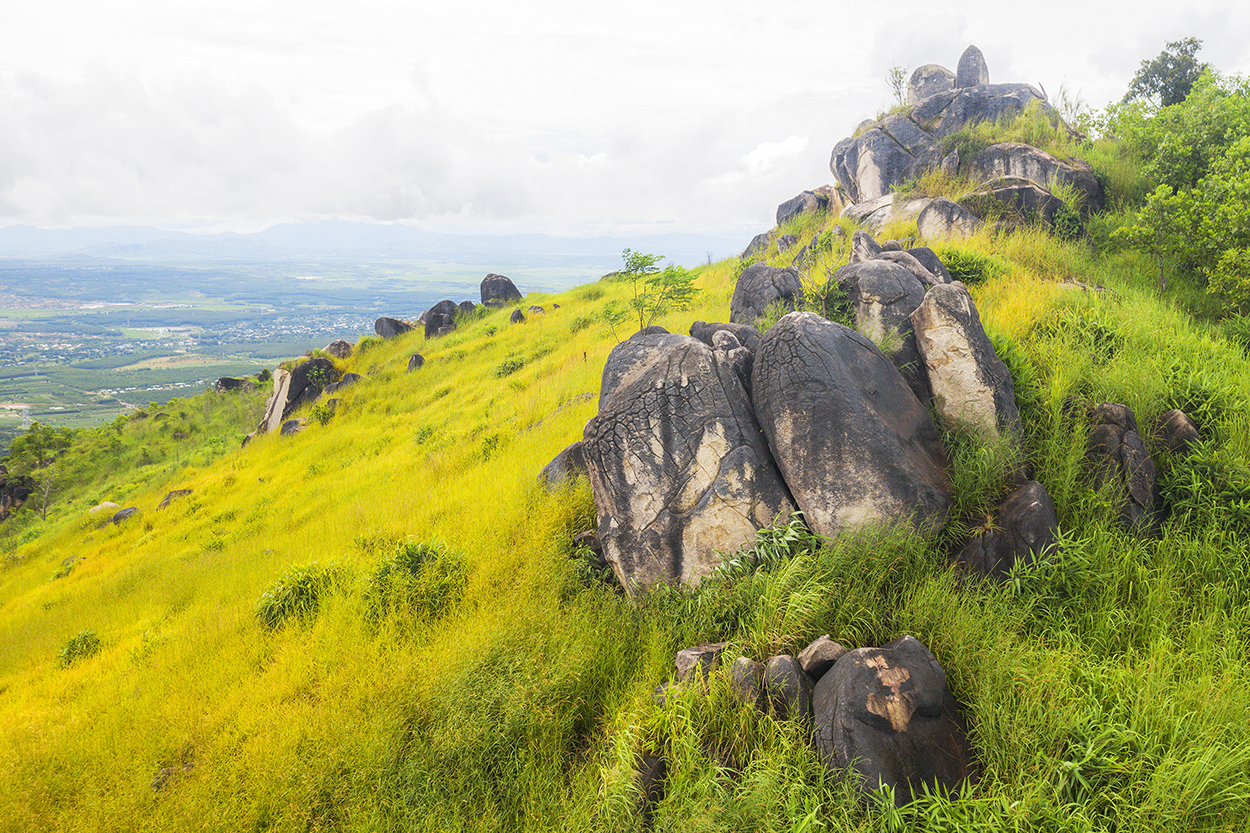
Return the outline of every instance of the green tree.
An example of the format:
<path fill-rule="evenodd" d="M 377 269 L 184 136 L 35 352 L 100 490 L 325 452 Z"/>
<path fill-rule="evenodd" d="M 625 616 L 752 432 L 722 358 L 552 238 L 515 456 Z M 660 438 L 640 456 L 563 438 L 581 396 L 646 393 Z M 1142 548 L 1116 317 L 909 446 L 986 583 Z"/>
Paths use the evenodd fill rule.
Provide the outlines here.
<path fill-rule="evenodd" d="M 49 465 L 62 450 L 68 449 L 73 440 L 73 432 L 67 428 L 54 428 L 35 421 L 31 423 L 27 433 L 14 438 L 10 445 L 9 454 L 10 466 L 15 473 L 25 474 Z"/>
<path fill-rule="evenodd" d="M 657 317 L 673 310 L 687 309 L 699 290 L 693 284 L 696 276 L 681 266 L 667 266 L 662 271 L 658 265 L 664 256 L 635 252 L 627 248 L 621 253 L 625 264 L 616 279 L 631 282 L 633 294 L 625 309 L 614 302 L 605 305 L 603 317 L 616 336 L 616 326 L 632 315 L 637 315 L 639 332 L 645 330 Z"/>
<path fill-rule="evenodd" d="M 907 75 L 906 67 L 899 65 L 895 65 L 889 69 L 887 78 L 892 90 L 897 105 L 902 106 L 906 104 L 908 78 Z"/>
<path fill-rule="evenodd" d="M 1195 56 L 1203 44 L 1200 39 L 1190 37 L 1179 41 L 1169 42 L 1164 50 L 1153 60 L 1143 60 L 1139 69 L 1131 83 L 1123 101 L 1144 100 L 1167 106 L 1183 102 L 1198 79 L 1207 68 L 1207 64 L 1198 62 Z"/>
<path fill-rule="evenodd" d="M 1157 287 L 1160 294 L 1166 289 L 1167 279 L 1164 264 L 1184 255 L 1189 238 L 1189 201 L 1186 195 L 1175 193 L 1170 186 L 1163 184 L 1148 196 L 1145 206 L 1136 216 L 1133 224 L 1117 230 L 1116 236 L 1125 240 L 1131 247 L 1155 257 L 1158 271 Z"/>

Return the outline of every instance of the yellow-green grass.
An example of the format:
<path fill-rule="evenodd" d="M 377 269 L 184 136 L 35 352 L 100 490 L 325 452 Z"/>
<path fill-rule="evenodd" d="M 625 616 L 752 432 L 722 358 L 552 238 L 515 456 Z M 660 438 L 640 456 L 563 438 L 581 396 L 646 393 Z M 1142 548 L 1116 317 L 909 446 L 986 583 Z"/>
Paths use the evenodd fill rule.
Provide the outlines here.
<path fill-rule="evenodd" d="M 649 690 L 671 676 L 673 650 L 706 639 L 734 639 L 730 654 L 795 650 L 822 632 L 855 647 L 914 633 L 937 654 L 968 714 L 983 781 L 968 797 L 917 805 L 953 829 L 1167 829 L 1244 829 L 1250 785 L 1246 600 L 1250 550 L 1244 530 L 1215 516 L 1172 523 L 1157 542 L 1115 530 L 1113 508 L 1087 487 L 1082 416 L 1068 402 L 1126 401 L 1144 424 L 1183 399 L 1236 462 L 1250 459 L 1250 422 L 1243 415 L 1250 375 L 1243 353 L 1151 292 L 1150 264 L 1130 257 L 1108 260 L 1038 232 L 983 234 L 957 245 L 963 252 L 999 258 L 1001 274 L 972 288 L 986 327 L 1010 355 L 1033 464 L 1055 497 L 1068 550 L 1064 559 L 999 587 L 964 581 L 946 569 L 951 537 L 859 536 L 689 591 L 659 589 L 634 604 L 580 572 L 568 538 L 595 523 L 586 485 L 550 494 L 534 478 L 595 412 L 602 364 L 615 341 L 595 315 L 630 288 L 603 282 L 526 300 L 549 310 L 514 326 L 502 310 L 429 342 L 416 333 L 366 347 L 338 366 L 367 378 L 344 391 L 337 415 L 292 437 L 265 436 L 187 466 L 168 459 L 109 473 L 92 497 L 122 497 L 142 514 L 117 527 L 89 518 L 84 501 L 61 507 L 0 573 L 0 828 L 17 830 L 324 829 L 640 830 L 633 766 L 637 753 L 662 752 L 670 762 L 668 797 L 655 809 L 656 830 L 891 829 L 920 822 L 861 805 L 846 783 L 828 776 L 798 727 L 737 705 L 722 678 L 657 708 Z M 371 619 L 363 595 L 371 571 L 407 535 L 464 554 L 469 582 L 453 611 L 436 620 Z M 292 565 L 338 565 L 348 577 L 309 621 L 267 630 L 255 618 L 258 600 Z M 1007 479 L 995 454 L 964 438 L 951 438 L 961 528 L 1000 497 Z M 737 261 L 701 268 L 697 306 L 656 320 L 674 333 L 727 315 Z M 129 465 L 168 433 L 150 417 L 120 427 L 117 454 Z M 58 651 L 84 627 L 102 639 L 100 653 L 61 669 Z M 846 258 L 846 242 L 837 240 L 804 276 L 814 285 Z M 804 243 L 833 224 L 819 215 L 787 226 Z M 1065 279 L 1109 284 L 1115 295 L 1065 286 Z M 1169 477 L 1184 470 L 1147 438 Z M 201 404 L 189 399 L 170 415 L 191 422 Z M 193 490 L 161 511 L 155 505 L 173 487 Z M 406 371 L 413 351 L 426 356 L 424 368 Z M 68 557 L 79 559 L 66 576 L 52 578 Z M 788 266 L 798 248 L 769 260 Z M 244 407 L 235 425 L 256 420 Z"/>

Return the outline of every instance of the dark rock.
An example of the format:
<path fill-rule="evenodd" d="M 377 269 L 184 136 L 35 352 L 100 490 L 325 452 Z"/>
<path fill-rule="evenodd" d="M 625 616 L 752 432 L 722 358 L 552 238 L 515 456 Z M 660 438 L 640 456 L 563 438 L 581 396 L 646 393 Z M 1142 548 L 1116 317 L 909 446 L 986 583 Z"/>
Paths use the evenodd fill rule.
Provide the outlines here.
<path fill-rule="evenodd" d="M 282 411 L 283 420 L 299 407 L 316 401 L 324 389 L 338 373 L 330 359 L 314 358 L 301 363 L 291 371 L 287 392 L 286 404 Z"/>
<path fill-rule="evenodd" d="M 324 387 L 323 392 L 327 395 L 335 394 L 346 388 L 355 384 L 365 378 L 361 375 L 356 373 L 346 373 L 339 381 L 328 384 Z"/>
<path fill-rule="evenodd" d="M 733 552 L 754 539 L 758 529 L 790 516 L 794 508 L 756 424 L 749 399 L 735 368 L 725 355 L 687 336 L 666 335 L 641 337 L 614 348 L 604 372 L 599 414 L 586 424 L 584 447 L 605 553 L 622 586 L 632 593 L 662 580 L 695 584 L 720 564 L 720 553 Z M 642 352 L 631 352 L 634 362 L 619 360 L 636 345 Z M 621 380 L 619 386 L 611 385 L 610 374 Z"/>
<path fill-rule="evenodd" d="M 558 453 L 541 471 L 538 477 L 539 482 L 552 490 L 558 489 L 575 478 L 587 476 L 586 462 L 583 450 L 583 444 L 579 441 L 570 445 Z"/>
<path fill-rule="evenodd" d="M 632 339 L 646 336 L 663 335 L 669 334 L 669 331 L 663 327 L 658 325 L 650 325 L 629 337 Z"/>
<path fill-rule="evenodd" d="M 654 704 L 663 709 L 668 703 L 670 699 L 675 697 L 682 693 L 682 688 L 679 684 L 672 682 L 667 682 L 656 686 L 652 690 L 651 697 Z"/>
<path fill-rule="evenodd" d="M 764 685 L 764 666 L 744 656 L 739 656 L 734 662 L 730 670 L 730 682 L 731 690 L 739 700 L 745 704 L 757 709 L 763 709 L 766 705 Z"/>
<path fill-rule="evenodd" d="M 961 550 L 958 559 L 967 570 L 1000 580 L 1006 579 L 1016 564 L 1031 565 L 1054 549 L 1057 544 L 1058 520 L 1054 506 L 1044 486 L 1036 481 L 1028 481 L 1001 504 L 991 528 L 971 539 Z"/>
<path fill-rule="evenodd" d="M 158 511 L 165 508 L 174 500 L 192 493 L 192 489 L 181 489 L 171 491 L 161 500 L 157 507 Z"/>
<path fill-rule="evenodd" d="M 338 408 L 342 405 L 343 401 L 341 398 L 330 398 L 324 403 L 324 407 L 331 416 L 335 414 Z"/>
<path fill-rule="evenodd" d="M 645 828 L 649 828 L 655 805 L 663 800 L 666 787 L 668 765 L 664 758 L 656 755 L 642 755 L 637 758 L 636 769 L 636 781 L 640 792 L 639 809 Z"/>
<path fill-rule="evenodd" d="M 862 230 L 856 230 L 852 236 L 851 254 L 849 259 L 849 263 L 874 260 L 882 254 L 883 250 L 873 237 L 868 233 Z"/>
<path fill-rule="evenodd" d="M 410 331 L 414 328 L 406 322 L 393 318 L 383 317 L 375 320 L 375 333 L 379 336 L 385 339 L 394 337 Z"/>
<path fill-rule="evenodd" d="M 764 674 L 764 685 L 771 713 L 778 718 L 787 719 L 809 719 L 812 712 L 812 682 L 803 671 L 799 663 L 794 657 L 787 655 L 778 655 L 770 658 L 766 664 Z"/>
<path fill-rule="evenodd" d="M 874 524 L 908 523 L 921 530 L 936 529 L 945 521 L 952 499 L 945 454 L 937 427 L 892 363 L 866 336 L 810 313 L 791 313 L 767 332 L 755 357 L 752 388 L 756 414 L 778 466 L 810 529 L 830 539 L 843 530 Z"/>
<path fill-rule="evenodd" d="M 908 82 L 907 103 L 914 104 L 932 95 L 953 89 L 956 75 L 944 67 L 934 64 L 926 64 L 914 70 Z"/>
<path fill-rule="evenodd" d="M 515 324 L 525 324 L 526 318 L 522 311 L 519 309 L 514 310 L 510 318 L 510 323 Z"/>
<path fill-rule="evenodd" d="M 237 390 L 250 390 L 254 389 L 254 384 L 249 380 L 240 378 L 228 377 L 220 377 L 216 382 L 213 389 L 218 393 L 222 393 Z"/>
<path fill-rule="evenodd" d="M 325 352 L 338 359 L 344 359 L 349 358 L 352 353 L 353 347 L 351 343 L 341 339 L 330 342 L 324 349 Z"/>
<path fill-rule="evenodd" d="M 704 643 L 683 649 L 677 653 L 675 658 L 676 676 L 678 681 L 683 682 L 689 681 L 697 672 L 701 681 L 706 681 L 710 673 L 719 663 L 722 654 L 729 642 L 718 642 L 716 643 Z"/>
<path fill-rule="evenodd" d="M 521 301 L 523 296 L 519 290 L 509 278 L 505 276 L 492 273 L 486 275 L 480 286 L 480 298 L 482 304 L 488 305 L 495 300 L 503 305 Z"/>
<path fill-rule="evenodd" d="M 533 305 L 528 308 L 528 311 L 533 315 L 545 315 L 544 307 Z"/>
<path fill-rule="evenodd" d="M 424 333 L 427 339 L 444 335 L 445 328 L 455 329 L 455 319 L 459 309 L 458 305 L 450 300 L 443 300 L 425 312 Z"/>
<path fill-rule="evenodd" d="M 305 419 L 300 418 L 285 421 L 281 424 L 280 436 L 292 436 L 303 430 L 307 423 Z"/>
<path fill-rule="evenodd" d="M 117 512 L 112 516 L 111 521 L 113 524 L 117 525 L 130 518 L 136 516 L 139 511 L 137 507 L 128 507 Z"/>
<path fill-rule="evenodd" d="M 1086 458 L 1094 474 L 1094 489 L 1100 489 L 1110 484 L 1120 506 L 1121 523 L 1128 529 L 1148 533 L 1156 531 L 1159 521 L 1160 493 L 1156 478 L 1156 469 L 1139 432 L 1135 417 L 1131 409 L 1122 404 L 1102 403 L 1094 409 L 1091 415 L 1092 428 L 1087 444 Z"/>
<path fill-rule="evenodd" d="M 932 274 L 938 279 L 936 283 L 952 283 L 954 279 L 941 261 L 931 248 L 925 247 L 913 247 L 906 250 Z"/>
<path fill-rule="evenodd" d="M 784 253 L 794 246 L 798 244 L 798 236 L 786 234 L 778 238 L 778 247 L 779 253 Z"/>
<path fill-rule="evenodd" d="M 465 300 L 458 305 L 458 315 L 460 316 L 473 315 L 476 311 L 477 307 L 478 306 L 471 301 Z"/>
<path fill-rule="evenodd" d="M 247 446 L 255 437 L 257 432 L 252 432 L 245 435 L 242 440 L 240 447 L 242 448 Z"/>
<path fill-rule="evenodd" d="M 990 80 L 988 68 L 983 53 L 975 45 L 969 45 L 961 56 L 958 63 L 954 81 L 954 88 L 966 88 L 989 84 Z"/>
<path fill-rule="evenodd" d="M 835 146 L 830 163 L 831 170 L 847 193 L 858 203 L 876 199 L 889 194 L 899 185 L 930 166 L 939 164 L 940 149 L 934 137 L 921 129 L 915 121 L 905 116 L 890 115 L 857 137 L 844 139 Z"/>
<path fill-rule="evenodd" d="M 419 369 L 424 365 L 425 361 L 424 357 L 418 353 L 413 353 L 409 360 L 407 367 L 407 372 L 411 372 L 414 370 Z"/>
<path fill-rule="evenodd" d="M 560 304 L 553 302 L 551 305 L 552 309 L 555 310 L 560 309 Z"/>
<path fill-rule="evenodd" d="M 772 267 L 758 263 L 747 268 L 738 278 L 731 301 L 731 322 L 751 325 L 774 303 L 780 303 L 791 310 L 803 304 L 802 278 L 796 269 Z"/>
<path fill-rule="evenodd" d="M 948 686 L 945 671 L 923 644 L 909 635 L 878 648 L 862 648 L 848 652 L 814 687 L 815 744 L 827 767 L 836 772 L 849 769 L 865 799 L 880 783 L 893 788 L 896 805 L 902 806 L 921 793 L 922 785 L 957 795 L 964 784 L 976 778 L 965 721 Z"/>
<path fill-rule="evenodd" d="M 1010 374 L 984 331 L 974 302 L 963 283 L 955 282 L 930 288 L 924 297 L 923 302 L 910 316 L 918 351 L 927 375 L 939 421 L 945 428 L 971 431 L 991 439 L 1003 432 L 1020 437 L 1021 425 Z"/>
<path fill-rule="evenodd" d="M 803 192 L 778 206 L 776 213 L 776 223 L 779 227 L 788 221 L 798 217 L 825 209 L 827 205 L 827 198 L 823 199 L 811 190 Z"/>
<path fill-rule="evenodd" d="M 1198 442 L 1199 436 L 1197 425 L 1192 419 L 1183 412 L 1177 409 L 1172 409 L 1160 414 L 1156 422 L 1156 437 L 1162 446 L 1173 454 L 1180 455 L 1186 454 L 1194 443 Z"/>
<path fill-rule="evenodd" d="M 891 239 L 887 240 L 881 241 L 880 245 L 883 255 L 886 253 L 901 252 L 904 248 L 898 240 Z"/>
<path fill-rule="evenodd" d="M 771 231 L 756 235 L 741 254 L 739 259 L 746 260 L 750 260 L 765 254 L 770 247 L 774 233 Z"/>
<path fill-rule="evenodd" d="M 894 263 L 903 267 L 913 274 L 925 288 L 947 283 L 940 276 L 935 274 L 908 251 L 897 249 L 885 249 L 883 244 L 883 250 L 877 259 L 883 260 Z"/>
<path fill-rule="evenodd" d="M 917 219 L 918 230 L 922 237 L 932 240 L 953 237 L 968 237 L 975 233 L 983 223 L 980 219 L 961 205 L 943 197 L 939 197 L 932 200 L 920 214 Z"/>
<path fill-rule="evenodd" d="M 891 261 L 878 259 L 850 263 L 838 270 L 833 277 L 846 293 L 846 300 L 854 314 L 856 329 L 874 341 L 891 359 L 920 401 L 927 402 L 930 394 L 927 376 L 923 368 L 913 332 L 910 316 L 925 300 L 925 286 L 907 269 Z"/>
<path fill-rule="evenodd" d="M 690 328 L 690 335 L 708 345 L 713 346 L 713 338 L 716 332 L 725 331 L 732 333 L 741 345 L 752 352 L 757 351 L 762 335 L 755 327 L 745 324 L 695 321 Z"/>
<path fill-rule="evenodd" d="M 493 299 L 487 301 L 483 304 L 487 309 L 494 310 L 503 309 L 508 305 L 503 302 L 498 300 Z"/>
<path fill-rule="evenodd" d="M 827 634 L 819 637 L 808 645 L 798 656 L 798 661 L 802 669 L 813 682 L 817 681 L 849 650 L 833 640 Z"/>

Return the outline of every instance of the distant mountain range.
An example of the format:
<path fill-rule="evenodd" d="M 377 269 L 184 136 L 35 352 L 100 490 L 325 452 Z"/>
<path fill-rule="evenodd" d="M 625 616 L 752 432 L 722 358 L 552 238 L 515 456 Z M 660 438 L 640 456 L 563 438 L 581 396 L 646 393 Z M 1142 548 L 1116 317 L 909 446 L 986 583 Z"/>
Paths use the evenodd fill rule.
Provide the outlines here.
<path fill-rule="evenodd" d="M 618 262 L 623 248 L 665 255 L 667 262 L 690 266 L 726 257 L 743 249 L 749 240 L 723 235 L 680 233 L 634 237 L 558 237 L 540 234 L 464 235 L 433 232 L 405 225 L 328 220 L 314 223 L 284 223 L 253 233 L 194 234 L 142 226 L 117 226 L 97 228 L 44 229 L 21 225 L 0 228 L 0 258 L 53 259 L 106 259 L 171 262 L 273 262 L 311 260 L 436 261 L 493 263 L 504 269 L 515 263 L 566 263 L 589 260 L 609 264 Z"/>

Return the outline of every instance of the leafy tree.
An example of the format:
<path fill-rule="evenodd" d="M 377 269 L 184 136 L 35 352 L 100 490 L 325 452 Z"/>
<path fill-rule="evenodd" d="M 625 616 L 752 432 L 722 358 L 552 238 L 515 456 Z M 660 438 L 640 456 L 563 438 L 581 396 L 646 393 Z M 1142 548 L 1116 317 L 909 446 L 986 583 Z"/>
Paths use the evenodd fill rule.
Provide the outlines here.
<path fill-rule="evenodd" d="M 1133 224 L 1117 230 L 1115 234 L 1126 241 L 1130 246 L 1155 257 L 1158 270 L 1158 291 L 1163 292 L 1166 286 L 1165 262 L 1182 255 L 1187 245 L 1189 225 L 1189 201 L 1185 195 L 1175 193 L 1171 187 L 1165 184 L 1158 186 L 1154 193 L 1150 194 L 1143 209 L 1137 214 Z"/>
<path fill-rule="evenodd" d="M 887 77 L 896 101 L 897 106 L 906 105 L 907 87 L 908 78 L 905 66 L 895 65 L 890 68 Z"/>
<path fill-rule="evenodd" d="M 73 440 L 73 432 L 67 428 L 54 428 L 35 421 L 31 423 L 27 433 L 13 439 L 10 445 L 9 456 L 11 467 L 16 473 L 27 473 L 47 466 L 56 458 L 57 454 L 69 447 Z"/>
<path fill-rule="evenodd" d="M 605 306 L 603 317 L 616 336 L 616 326 L 635 313 L 638 318 L 638 331 L 642 332 L 659 316 L 673 310 L 683 310 L 689 307 L 698 290 L 693 283 L 696 276 L 683 267 L 670 265 L 661 270 L 658 263 L 664 256 L 634 252 L 626 247 L 623 252 L 624 267 L 618 275 L 618 280 L 628 281 L 632 284 L 633 294 L 625 309 L 614 302 Z"/>
<path fill-rule="evenodd" d="M 1203 44 L 1200 39 L 1191 37 L 1168 43 L 1166 48 L 1153 60 L 1143 60 L 1137 73 L 1131 83 L 1123 101 L 1145 100 L 1168 106 L 1182 102 L 1186 99 L 1197 80 L 1207 68 L 1207 64 L 1198 62 L 1195 56 Z"/>

